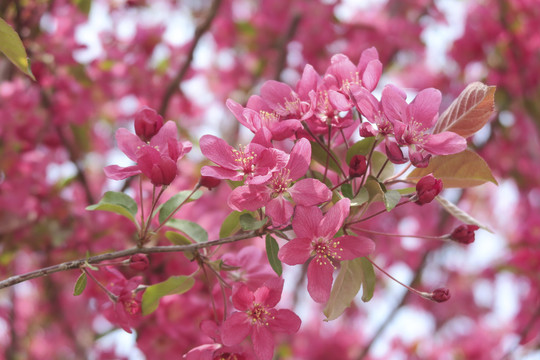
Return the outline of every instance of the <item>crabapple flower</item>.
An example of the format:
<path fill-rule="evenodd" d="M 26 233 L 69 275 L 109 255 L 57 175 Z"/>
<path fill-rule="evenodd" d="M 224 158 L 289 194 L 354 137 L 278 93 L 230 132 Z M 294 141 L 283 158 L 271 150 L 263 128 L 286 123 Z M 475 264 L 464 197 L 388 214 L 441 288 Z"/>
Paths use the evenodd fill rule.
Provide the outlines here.
<path fill-rule="evenodd" d="M 333 279 L 333 273 L 339 263 L 344 260 L 350 260 L 369 255 L 374 251 L 375 245 L 371 239 L 361 236 L 355 236 L 345 235 L 337 238 L 333 238 L 341 228 L 350 211 L 350 200 L 345 198 L 339 201 L 323 216 L 321 209 L 317 207 L 297 207 L 296 213 L 292 223 L 293 229 L 297 237 L 280 248 L 278 255 L 280 260 L 289 265 L 296 265 L 305 263 L 312 256 L 307 272 L 308 286 L 308 291 L 313 300 L 320 303 L 324 303 L 328 301 L 330 295 Z"/>
<path fill-rule="evenodd" d="M 224 140 L 212 135 L 204 135 L 200 140 L 201 153 L 219 166 L 204 166 L 201 170 L 201 176 L 210 176 L 219 179 L 227 179 L 235 181 L 240 181 L 244 180 L 248 184 L 260 184 L 265 182 L 271 178 L 273 172 L 278 170 L 284 167 L 288 160 L 287 154 L 277 149 L 267 147 L 253 141 L 249 144 L 237 150 L 225 142 Z"/>
<path fill-rule="evenodd" d="M 233 210 L 240 211 L 245 210 L 254 211 L 266 206 L 266 213 L 271 219 L 274 226 L 286 225 L 289 221 L 293 214 L 293 206 L 288 200 L 292 200 L 296 205 L 311 206 L 330 200 L 331 192 L 326 185 L 315 179 L 303 179 L 292 184 L 307 173 L 311 159 L 311 145 L 307 139 L 303 138 L 296 143 L 291 152 L 287 165 L 282 169 L 273 173 L 271 178 L 266 184 L 246 185 L 235 188 L 229 197 L 228 204 Z"/>
<path fill-rule="evenodd" d="M 164 123 L 162 118 L 155 110 L 148 107 L 144 107 L 135 114 L 134 126 L 136 134 L 145 142 L 148 142 L 160 130 Z"/>
<path fill-rule="evenodd" d="M 283 279 L 275 278 L 268 281 L 254 292 L 250 291 L 246 285 L 236 283 L 233 289 L 232 301 L 235 308 L 241 311 L 234 313 L 224 321 L 221 327 L 221 337 L 224 345 L 233 346 L 242 342 L 247 336 L 251 336 L 254 352 L 259 360 L 272 360 L 275 345 L 273 333 L 280 332 L 291 334 L 298 332 L 301 323 L 300 318 L 292 311 L 285 309 L 278 310 L 274 308 L 280 300 L 283 287 Z"/>
<path fill-rule="evenodd" d="M 458 153 L 466 149 L 467 145 L 466 140 L 458 134 L 448 131 L 432 135 L 430 131 L 435 125 L 438 118 L 438 112 L 441 100 L 441 94 L 438 89 L 430 88 L 420 91 L 413 101 L 408 105 L 406 101 L 406 94 L 398 88 L 392 85 L 387 85 L 384 89 L 381 99 L 382 107 L 386 116 L 393 124 L 395 137 L 398 143 L 409 148 L 409 157 L 414 166 L 426 168 L 429 158 L 428 154 L 437 155 L 446 155 Z"/>
<path fill-rule="evenodd" d="M 442 191 L 443 187 L 442 180 L 435 178 L 431 173 L 421 178 L 416 185 L 416 188 L 418 200 L 417 199 L 416 204 L 423 205 L 429 203 Z"/>
<path fill-rule="evenodd" d="M 136 135 L 124 128 L 120 128 L 116 133 L 116 138 L 119 149 L 125 153 L 129 158 L 137 163 L 136 165 L 125 167 L 114 165 L 107 166 L 104 170 L 107 177 L 116 180 L 121 180 L 142 173 L 151 179 L 152 183 L 157 186 L 170 184 L 177 174 L 178 170 L 177 164 L 178 160 L 191 150 L 192 146 L 190 142 L 180 142 L 177 137 L 177 127 L 174 122 L 168 121 L 160 129 L 148 142 L 144 142 Z"/>

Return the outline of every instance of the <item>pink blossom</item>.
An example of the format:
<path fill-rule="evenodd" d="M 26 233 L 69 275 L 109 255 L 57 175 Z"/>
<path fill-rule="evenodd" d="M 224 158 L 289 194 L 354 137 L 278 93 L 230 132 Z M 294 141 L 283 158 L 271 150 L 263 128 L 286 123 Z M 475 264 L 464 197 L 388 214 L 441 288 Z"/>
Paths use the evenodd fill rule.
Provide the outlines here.
<path fill-rule="evenodd" d="M 279 251 L 278 256 L 281 261 L 289 265 L 304 264 L 311 256 L 312 258 L 308 266 L 307 276 L 308 280 L 308 291 L 313 300 L 320 303 L 325 303 L 329 299 L 333 278 L 333 274 L 337 264 L 343 260 L 349 260 L 369 255 L 373 252 L 375 246 L 372 240 L 362 236 L 355 236 L 345 235 L 334 239 L 335 234 L 339 231 L 348 215 L 350 208 L 350 200 L 345 198 L 339 201 L 323 216 L 322 211 L 317 207 L 297 207 L 296 213 L 292 223 L 293 229 L 297 237 L 286 244 Z"/>
<path fill-rule="evenodd" d="M 466 149 L 467 144 L 465 139 L 458 134 L 448 131 L 437 134 L 430 134 L 429 131 L 436 124 L 438 117 L 438 111 L 441 100 L 441 94 L 438 89 L 430 88 L 420 91 L 413 101 L 408 105 L 406 101 L 406 95 L 403 91 L 392 85 L 389 85 L 384 88 L 381 100 L 383 109 L 385 114 L 394 126 L 394 133 L 398 143 L 409 147 L 409 157 L 413 165 L 420 167 L 426 167 L 430 156 L 424 152 L 435 155 L 445 155 L 457 153 Z"/>
<path fill-rule="evenodd" d="M 275 307 L 280 300 L 283 287 L 283 279 L 275 278 L 268 281 L 254 292 L 250 291 L 246 285 L 241 285 L 235 284 L 232 299 L 234 307 L 240 311 L 232 314 L 221 326 L 221 333 L 223 344 L 228 346 L 232 346 L 241 343 L 247 336 L 251 336 L 254 351 L 257 357 L 261 360 L 272 360 L 275 343 L 273 333 L 278 332 L 283 332 L 289 334 L 297 333 L 301 324 L 300 318 L 290 310 L 284 309 L 277 310 Z"/>
<path fill-rule="evenodd" d="M 210 160 L 219 166 L 204 166 L 201 170 L 202 176 L 211 176 L 218 179 L 227 179 L 235 181 L 244 181 L 249 184 L 260 184 L 265 182 L 271 178 L 273 172 L 278 170 L 284 167 L 288 159 L 287 154 L 277 149 L 267 147 L 253 141 L 249 144 L 237 150 L 225 142 L 224 140 L 212 135 L 204 135 L 200 140 L 200 147 L 203 154 Z"/>
<path fill-rule="evenodd" d="M 296 205 L 311 206 L 330 200 L 331 192 L 326 185 L 315 179 L 305 179 L 292 183 L 307 173 L 311 159 L 311 145 L 307 139 L 300 139 L 292 149 L 288 163 L 284 168 L 272 174 L 272 178 L 266 184 L 246 185 L 235 188 L 228 198 L 229 207 L 238 211 L 247 210 L 254 211 L 266 206 L 266 213 L 272 220 L 274 226 L 287 225 L 293 213 L 293 205 L 289 202 L 290 198 Z"/>

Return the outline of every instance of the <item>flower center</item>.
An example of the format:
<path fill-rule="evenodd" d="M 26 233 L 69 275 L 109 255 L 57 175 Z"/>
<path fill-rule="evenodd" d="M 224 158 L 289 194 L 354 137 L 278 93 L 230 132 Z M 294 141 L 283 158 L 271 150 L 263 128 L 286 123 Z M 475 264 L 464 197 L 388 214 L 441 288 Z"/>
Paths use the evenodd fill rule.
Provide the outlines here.
<path fill-rule="evenodd" d="M 282 194 L 288 190 L 292 181 L 289 176 L 290 176 L 290 169 L 284 168 L 274 174 L 272 179 L 270 185 L 273 191 L 272 196 L 275 197 Z"/>
<path fill-rule="evenodd" d="M 273 319 L 274 317 L 270 315 L 270 314 L 263 305 L 256 303 L 254 303 L 252 309 L 247 312 L 248 317 L 252 320 L 251 321 L 252 325 L 263 325 L 268 326 L 268 321 L 269 319 Z"/>
<path fill-rule="evenodd" d="M 340 260 L 341 256 L 338 254 L 344 250 L 339 247 L 340 242 L 333 240 L 328 240 L 320 238 L 312 242 L 312 246 L 315 257 L 314 261 L 319 265 L 325 265 L 329 263 L 334 267 L 332 260 Z"/>
<path fill-rule="evenodd" d="M 233 149 L 234 162 L 237 162 L 242 169 L 245 174 L 250 174 L 255 172 L 256 166 L 255 161 L 257 157 L 256 153 L 248 150 L 247 146 L 239 146 L 239 150 Z"/>
<path fill-rule="evenodd" d="M 403 134 L 403 138 L 407 144 L 417 144 L 421 145 L 421 144 L 425 143 L 425 130 L 422 124 L 414 120 L 412 117 L 411 120 L 407 126 Z"/>
<path fill-rule="evenodd" d="M 273 124 L 279 121 L 279 118 L 275 113 L 266 111 L 260 111 L 259 114 L 263 127 L 265 127 L 270 128 L 272 124 Z"/>

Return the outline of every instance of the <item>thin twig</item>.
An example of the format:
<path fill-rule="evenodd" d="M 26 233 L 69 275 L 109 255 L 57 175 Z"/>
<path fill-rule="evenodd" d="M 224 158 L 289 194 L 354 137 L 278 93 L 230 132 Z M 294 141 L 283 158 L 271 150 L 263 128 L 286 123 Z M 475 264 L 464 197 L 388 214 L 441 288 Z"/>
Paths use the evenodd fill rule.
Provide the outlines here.
<path fill-rule="evenodd" d="M 202 36 L 209 30 L 213 20 L 216 16 L 222 0 L 214 0 L 206 17 L 202 23 L 196 28 L 194 36 L 185 61 L 175 77 L 166 90 L 159 109 L 159 113 L 166 118 L 166 113 L 171 99 L 175 92 L 179 90 L 179 85 L 186 75 L 194 58 L 194 53 L 199 42 Z"/>
<path fill-rule="evenodd" d="M 134 248 L 113 252 L 76 260 L 70 261 L 22 274 L 13 276 L 0 282 L 0 289 L 6 288 L 29 280 L 49 275 L 57 272 L 78 269 L 86 263 L 90 264 L 99 263 L 103 261 L 108 260 L 131 256 L 137 254 L 146 254 L 170 252 L 176 252 L 193 251 L 218 245 L 235 242 L 259 236 L 262 234 L 254 230 L 250 232 L 202 243 L 184 245 L 158 246 L 143 248 Z"/>

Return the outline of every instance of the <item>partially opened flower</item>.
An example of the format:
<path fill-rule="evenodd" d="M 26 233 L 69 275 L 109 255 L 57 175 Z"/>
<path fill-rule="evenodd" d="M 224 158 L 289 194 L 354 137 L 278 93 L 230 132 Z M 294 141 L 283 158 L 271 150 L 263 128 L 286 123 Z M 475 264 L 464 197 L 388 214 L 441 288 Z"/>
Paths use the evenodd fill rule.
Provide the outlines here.
<path fill-rule="evenodd" d="M 333 280 L 333 273 L 339 263 L 344 260 L 350 260 L 371 254 L 375 247 L 373 241 L 365 237 L 345 235 L 334 239 L 335 234 L 340 230 L 349 213 L 350 207 L 350 200 L 345 198 L 339 201 L 323 216 L 321 209 L 315 206 L 309 207 L 298 206 L 292 223 L 293 229 L 297 237 L 280 248 L 278 255 L 280 260 L 289 265 L 303 264 L 311 258 L 307 271 L 308 285 L 308 291 L 313 300 L 320 303 L 325 303 L 329 298 Z"/>

